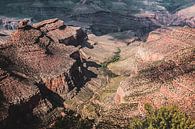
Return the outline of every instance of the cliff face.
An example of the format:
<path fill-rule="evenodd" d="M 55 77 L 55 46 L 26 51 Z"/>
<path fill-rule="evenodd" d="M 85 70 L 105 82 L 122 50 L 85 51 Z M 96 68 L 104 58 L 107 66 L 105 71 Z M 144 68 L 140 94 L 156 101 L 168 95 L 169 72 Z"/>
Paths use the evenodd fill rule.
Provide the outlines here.
<path fill-rule="evenodd" d="M 64 25 L 63 21 L 56 19 L 51 19 L 32 25 L 34 26 L 28 25 L 26 21 L 21 21 L 19 24 L 18 29 L 14 32 L 6 39 L 4 39 L 4 34 L 1 38 L 2 42 L 0 45 L 0 69 L 1 67 L 0 76 L 0 88 L 2 99 L 1 104 L 6 105 L 2 107 L 1 114 L 2 127 L 4 124 L 5 128 L 10 122 L 10 129 L 13 124 L 12 123 L 16 122 L 17 128 L 25 128 L 31 120 L 41 119 L 47 122 L 52 122 L 52 120 L 56 118 L 50 114 L 53 118 L 47 118 L 49 113 L 55 113 L 56 107 L 62 106 L 63 100 L 68 97 L 68 92 L 78 87 L 82 85 L 83 78 L 76 77 L 82 75 L 80 58 L 78 53 L 78 48 L 75 46 L 81 45 L 86 38 L 86 34 L 78 27 L 69 27 Z M 21 118 L 18 116 L 20 113 L 26 115 Z M 27 123 L 20 123 L 26 119 Z M 18 119 L 18 122 L 13 120 Z M 45 109 L 45 111 L 41 110 Z M 56 117 L 60 115 L 58 114 Z"/>
<path fill-rule="evenodd" d="M 42 23 L 34 24 L 32 27 L 28 25 L 24 27 L 19 29 L 11 35 L 11 39 L 7 43 L 6 48 L 2 48 L 1 55 L 6 59 L 4 60 L 9 60 L 9 64 L 7 64 L 6 69 L 21 74 L 27 78 L 32 79 L 36 79 L 37 83 L 42 82 L 50 89 L 55 92 L 59 93 L 68 92 L 70 87 L 66 84 L 65 78 L 70 78 L 71 82 L 71 71 L 73 64 L 77 62 L 69 56 L 78 50 L 77 48 L 70 46 L 65 45 L 71 45 L 72 40 L 78 43 L 74 42 L 76 46 L 86 38 L 82 31 L 77 28 L 72 27 L 68 27 L 63 24 L 63 21 L 59 21 L 58 19 L 51 19 L 51 20 L 40 22 Z"/>
<path fill-rule="evenodd" d="M 137 62 L 137 73 L 128 78 L 121 83 L 118 89 L 115 97 L 116 103 L 121 103 L 138 102 L 138 109 L 141 114 L 143 111 L 143 107 L 144 103 L 150 103 L 155 106 L 159 107 L 163 105 L 168 105 L 170 104 L 177 105 L 188 113 L 194 117 L 193 111 L 195 107 L 194 106 L 194 95 L 192 86 L 194 82 L 194 60 L 193 62 L 194 54 L 194 35 L 194 29 L 186 28 L 170 28 L 165 30 L 159 29 L 162 31 L 157 35 L 160 35 L 159 38 L 154 37 L 157 33 L 153 32 L 150 35 L 146 44 L 141 47 L 144 51 L 138 51 L 139 56 Z"/>
<path fill-rule="evenodd" d="M 31 115 L 33 108 L 35 108 L 37 106 L 39 101 L 40 101 L 41 97 L 38 87 L 34 86 L 36 85 L 26 83 L 24 78 L 18 76 L 13 74 L 10 74 L 5 71 L 1 70 L 0 82 L 1 100 L 1 108 L 0 113 L 1 115 L 0 119 L 1 123 L 1 127 L 3 128 L 8 127 L 6 128 L 11 128 L 15 126 L 18 128 L 25 127 L 26 125 L 24 124 L 33 124 L 30 122 L 35 122 L 32 113 Z M 10 122 L 10 124 L 12 123 L 14 125 L 9 125 Z"/>

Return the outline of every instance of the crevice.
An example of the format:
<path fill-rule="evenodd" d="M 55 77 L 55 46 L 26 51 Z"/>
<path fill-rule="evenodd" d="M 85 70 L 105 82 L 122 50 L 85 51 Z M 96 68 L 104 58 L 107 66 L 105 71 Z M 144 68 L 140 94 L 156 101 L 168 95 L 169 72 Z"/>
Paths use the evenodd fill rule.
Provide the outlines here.
<path fill-rule="evenodd" d="M 41 31 L 41 35 L 38 37 L 37 38 L 34 43 L 34 44 L 38 44 L 40 48 L 41 47 L 43 49 L 44 49 L 46 55 L 53 55 L 52 51 L 49 49 L 49 45 L 50 46 L 53 41 L 54 43 L 54 41 L 51 37 L 47 36 L 44 32 Z M 45 37 L 49 39 L 49 41 L 47 45 L 41 44 L 40 43 L 40 39 Z M 39 31 L 40 31 L 40 30 L 39 29 Z"/>

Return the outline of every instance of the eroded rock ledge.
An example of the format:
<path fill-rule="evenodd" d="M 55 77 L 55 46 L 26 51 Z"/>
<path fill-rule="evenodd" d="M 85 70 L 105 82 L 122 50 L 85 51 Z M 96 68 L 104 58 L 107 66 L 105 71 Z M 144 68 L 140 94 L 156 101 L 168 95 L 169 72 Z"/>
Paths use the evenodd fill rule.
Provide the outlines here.
<path fill-rule="evenodd" d="M 54 115 L 56 107 L 63 106 L 63 100 L 69 97 L 68 93 L 74 89 L 78 89 L 81 84 L 77 83 L 84 81 L 83 78 L 76 77 L 82 75 L 81 64 L 77 46 L 81 46 L 83 42 L 87 39 L 86 34 L 80 28 L 76 27 L 65 26 L 63 21 L 56 19 L 52 19 L 44 21 L 35 24 L 31 26 L 23 23 L 18 29 L 9 36 L 11 38 L 3 39 L 0 45 L 0 82 L 1 104 L 4 105 L 0 111 L 1 114 L 0 119 L 3 127 L 13 122 L 14 119 L 18 119 L 18 122 L 14 122 L 19 126 L 15 128 L 25 128 L 26 123 L 28 126 L 28 121 L 23 123 L 19 123 L 26 119 L 42 119 L 46 121 L 50 122 L 57 117 L 51 115 L 53 110 Z M 20 118 L 19 113 L 26 115 L 22 118 Z M 47 118 L 47 116 L 53 117 L 55 118 Z M 49 112 L 51 114 L 48 116 Z M 24 113 L 21 111 L 24 110 Z"/>

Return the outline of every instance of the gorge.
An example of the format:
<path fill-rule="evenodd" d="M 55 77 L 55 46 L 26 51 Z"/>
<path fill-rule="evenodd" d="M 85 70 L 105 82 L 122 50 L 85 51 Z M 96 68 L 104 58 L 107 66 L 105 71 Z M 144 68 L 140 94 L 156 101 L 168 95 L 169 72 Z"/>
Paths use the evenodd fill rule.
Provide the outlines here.
<path fill-rule="evenodd" d="M 65 124 L 65 128 L 75 129 L 80 128 L 74 125 L 74 120 L 81 117 L 86 125 L 88 120 L 90 128 L 104 129 L 127 128 L 133 117 L 145 117 L 146 113 L 144 105 L 149 104 L 157 109 L 167 105 L 174 105 L 184 112 L 194 120 L 195 118 L 195 86 L 194 74 L 195 64 L 194 60 L 195 54 L 195 7 L 193 0 L 189 1 L 182 0 L 175 2 L 160 0 L 137 1 L 123 0 L 112 0 L 108 1 L 100 0 L 95 1 L 89 0 L 72 0 L 68 1 L 58 0 L 38 0 L 34 1 L 16 0 L 13 2 L 8 0 L 0 2 L 1 6 L 11 7 L 5 9 L 1 8 L 0 13 L 0 23 L 1 27 L 0 32 L 0 128 L 5 129 L 20 129 L 55 128 L 55 123 L 61 118 L 69 118 L 72 122 L 72 127 Z"/>

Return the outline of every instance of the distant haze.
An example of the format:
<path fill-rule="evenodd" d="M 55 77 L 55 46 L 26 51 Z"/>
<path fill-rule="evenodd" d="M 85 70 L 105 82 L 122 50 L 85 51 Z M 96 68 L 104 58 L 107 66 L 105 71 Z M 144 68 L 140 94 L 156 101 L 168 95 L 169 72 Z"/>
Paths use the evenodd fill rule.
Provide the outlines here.
<path fill-rule="evenodd" d="M 76 14 L 91 13 L 97 12 L 100 11 L 105 11 L 126 14 L 135 14 L 146 11 L 153 11 L 151 12 L 166 10 L 170 12 L 174 12 L 178 10 L 183 7 L 191 5 L 195 2 L 195 0 L 0 0 L 0 16 L 13 17 L 23 18 L 27 17 L 31 17 L 39 21 L 40 20 L 56 17 L 63 19 L 67 16 L 71 16 Z"/>

